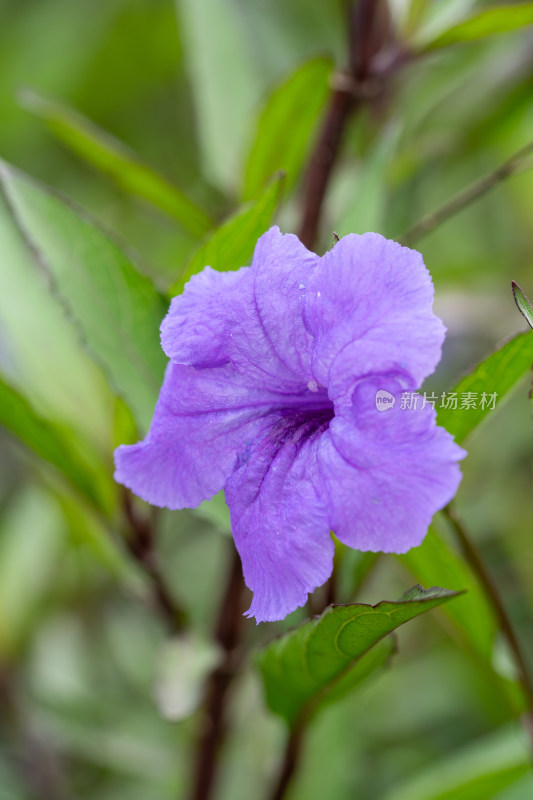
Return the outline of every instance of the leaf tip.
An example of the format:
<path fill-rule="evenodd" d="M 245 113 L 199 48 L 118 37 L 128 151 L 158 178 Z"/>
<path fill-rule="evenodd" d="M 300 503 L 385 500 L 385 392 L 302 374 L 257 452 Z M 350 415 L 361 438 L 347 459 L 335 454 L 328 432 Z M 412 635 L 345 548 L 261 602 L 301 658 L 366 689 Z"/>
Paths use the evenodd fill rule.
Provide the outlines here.
<path fill-rule="evenodd" d="M 519 285 L 512 279 L 511 283 L 514 300 L 519 311 L 526 320 L 529 326 L 533 329 L 533 309 L 529 300 Z"/>
<path fill-rule="evenodd" d="M 398 602 L 422 601 L 434 599 L 446 599 L 461 595 L 467 591 L 465 590 L 450 590 L 436 586 L 425 589 L 419 584 L 417 584 L 403 594 Z"/>

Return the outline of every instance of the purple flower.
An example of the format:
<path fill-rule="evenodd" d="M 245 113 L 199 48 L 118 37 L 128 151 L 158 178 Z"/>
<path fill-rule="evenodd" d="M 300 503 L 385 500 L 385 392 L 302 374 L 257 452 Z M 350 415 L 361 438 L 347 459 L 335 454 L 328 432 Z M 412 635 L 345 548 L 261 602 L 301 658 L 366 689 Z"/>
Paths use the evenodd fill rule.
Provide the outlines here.
<path fill-rule="evenodd" d="M 276 226 L 259 238 L 251 266 L 220 274 L 208 267 L 191 279 L 182 295 L 174 298 L 161 328 L 163 348 L 170 360 L 147 439 L 135 445 L 117 448 L 115 478 L 151 504 L 175 509 L 193 507 L 225 488 L 235 542 L 242 560 L 245 580 L 254 595 L 248 614 L 260 621 L 281 619 L 306 602 L 308 594 L 331 575 L 334 547 L 331 531 L 346 545 L 362 550 L 402 553 L 422 542 L 433 514 L 454 496 L 461 478 L 457 462 L 464 454 L 445 430 L 436 426 L 433 408 L 408 408 L 400 400 L 402 392 L 413 392 L 438 364 L 445 332 L 442 322 L 432 312 L 433 286 L 420 254 L 374 233 L 346 236 L 322 257 L 308 251 L 294 235 L 282 235 Z M 376 401 L 377 392 L 388 392 L 385 408 Z"/>

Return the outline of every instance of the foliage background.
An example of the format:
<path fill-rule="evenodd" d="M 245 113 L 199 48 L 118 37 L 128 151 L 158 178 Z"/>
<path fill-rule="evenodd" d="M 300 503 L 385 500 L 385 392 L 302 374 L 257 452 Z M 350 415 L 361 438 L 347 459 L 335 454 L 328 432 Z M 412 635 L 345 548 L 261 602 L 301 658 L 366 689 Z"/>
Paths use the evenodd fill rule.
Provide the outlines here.
<path fill-rule="evenodd" d="M 183 651 L 169 651 L 166 629 L 150 601 L 149 583 L 123 542 L 127 534 L 119 492 L 112 482 L 112 447 L 145 434 L 85 346 L 5 215 L 0 220 L 0 369 L 5 379 L 30 403 L 45 427 L 58 427 L 93 473 L 106 513 L 96 513 L 63 476 L 10 433 L 1 431 L 0 488 L 0 799 L 75 798 L 86 800 L 160 800 L 188 796 L 191 757 L 202 721 L 197 702 L 210 655 L 209 632 L 217 613 L 231 551 L 224 505 L 217 501 L 194 512 L 158 513 L 157 547 L 169 589 L 190 614 L 195 633 L 189 669 Z M 216 223 L 262 192 L 252 173 L 261 157 L 271 169 L 288 168 L 285 191 L 275 219 L 285 231 L 297 228 L 303 171 L 326 99 L 328 69 L 318 66 L 316 84 L 300 107 L 289 93 L 281 96 L 282 136 L 260 126 L 271 92 L 311 58 L 343 65 L 346 55 L 345 4 L 282 0 L 76 0 L 0 0 L 0 157 L 72 198 L 115 234 L 162 293 L 177 282 L 202 241 L 202 231 L 117 187 L 61 143 L 42 119 L 42 107 L 25 88 L 75 109 L 124 143 L 195 202 Z M 444 798 L 443 780 L 453 781 L 453 798 L 524 800 L 533 792 L 520 726 L 513 667 L 470 573 L 439 566 L 430 550 L 421 553 L 430 582 L 452 589 L 471 588 L 455 618 L 438 609 L 401 630 L 393 668 L 321 714 L 310 728 L 301 767 L 289 794 L 295 799 L 372 797 L 387 800 Z M 495 168 L 532 137 L 533 37 L 528 28 L 435 52 L 418 60 L 400 75 L 383 107 L 353 117 L 329 193 L 321 234 L 320 251 L 330 247 L 333 232 L 375 230 L 395 237 L 467 184 Z M 505 182 L 429 235 L 418 245 L 434 277 L 438 311 L 449 329 L 444 358 L 429 387 L 444 390 L 505 337 L 524 328 L 509 291 L 512 278 L 533 294 L 533 173 L 527 171 Z M 531 663 L 533 658 L 532 436 L 528 375 L 469 442 L 457 507 L 487 562 Z M 283 749 L 284 725 L 266 710 L 259 678 L 250 661 L 231 687 L 231 727 L 221 762 L 219 797 L 233 799 L 264 796 Z M 391 4 L 406 38 L 443 28 L 489 2 L 417 1 Z M 356 595 L 363 603 L 396 598 L 415 581 L 406 561 L 382 557 Z M 243 637 L 251 649 L 303 618 L 299 611 L 283 624 L 244 625 Z M 342 576 L 345 601 L 353 597 L 364 558 L 346 555 Z M 192 710 L 184 720 L 170 720 L 169 694 Z M 251 146 L 258 141 L 275 143 L 269 160 Z M 489 629 L 490 651 L 480 656 L 478 644 Z M 283 151 L 291 134 L 300 143 L 293 154 Z"/>

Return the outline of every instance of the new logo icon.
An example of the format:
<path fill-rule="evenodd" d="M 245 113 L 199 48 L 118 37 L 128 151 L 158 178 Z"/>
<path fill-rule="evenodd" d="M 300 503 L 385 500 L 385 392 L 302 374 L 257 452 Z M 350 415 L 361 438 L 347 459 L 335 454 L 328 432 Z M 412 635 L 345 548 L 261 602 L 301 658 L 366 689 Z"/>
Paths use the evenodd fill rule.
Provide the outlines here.
<path fill-rule="evenodd" d="M 376 409 L 381 412 L 386 411 L 393 408 L 396 401 L 396 399 L 394 395 L 385 390 L 378 390 L 376 393 L 375 404 L 376 402 Z"/>

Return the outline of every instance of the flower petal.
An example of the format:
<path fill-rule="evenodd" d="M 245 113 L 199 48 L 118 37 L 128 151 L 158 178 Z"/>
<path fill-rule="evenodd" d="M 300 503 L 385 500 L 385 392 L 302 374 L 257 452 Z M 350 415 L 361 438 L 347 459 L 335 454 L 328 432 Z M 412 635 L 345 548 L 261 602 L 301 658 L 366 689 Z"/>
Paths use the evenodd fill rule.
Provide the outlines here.
<path fill-rule="evenodd" d="M 397 370 L 410 374 L 417 386 L 434 370 L 440 358 L 445 329 L 441 321 L 432 313 L 433 291 L 432 281 L 419 253 L 374 233 L 361 235 L 350 234 L 339 241 L 322 259 L 309 280 L 305 315 L 307 326 L 315 338 L 312 366 L 316 380 L 323 385 L 329 385 L 331 367 L 335 360 L 342 360 L 344 350 L 352 344 L 350 351 L 346 353 L 347 367 L 352 376 L 360 377 L 381 368 L 373 359 L 376 353 Z"/>
<path fill-rule="evenodd" d="M 185 288 L 183 293 L 172 299 L 169 311 L 161 325 L 161 342 L 166 355 L 176 363 L 201 367 L 214 367 L 228 362 L 228 341 L 240 317 L 238 306 L 243 286 L 250 282 L 247 277 L 250 268 L 244 267 L 236 271 L 218 272 L 207 266 L 200 273 L 191 277 Z"/>
<path fill-rule="evenodd" d="M 319 463 L 325 491 L 329 497 L 332 528 L 339 539 L 349 546 L 361 550 L 403 553 L 422 542 L 434 514 L 452 499 L 462 478 L 457 461 L 466 454 L 446 431 L 435 424 L 435 411 L 429 406 L 411 410 L 401 407 L 401 383 L 395 376 L 383 375 L 360 381 L 353 393 L 351 415 L 346 407 L 341 415 L 336 415 L 322 441 Z M 395 397 L 395 404 L 383 411 L 376 409 L 376 392 L 382 389 Z"/>
<path fill-rule="evenodd" d="M 213 367 L 231 362 L 235 369 L 255 382 L 284 391 L 291 391 L 297 386 L 305 386 L 311 378 L 310 367 L 311 337 L 304 326 L 303 313 L 305 282 L 318 262 L 318 257 L 305 248 L 294 235 L 282 235 L 278 228 L 272 228 L 258 240 L 251 268 L 244 267 L 236 272 L 218 273 L 208 267 L 188 282 L 183 294 L 173 299 L 169 312 L 161 327 L 163 349 L 173 362 L 202 367 Z"/>
<path fill-rule="evenodd" d="M 236 545 L 241 557 L 246 584 L 253 592 L 253 600 L 247 615 L 254 616 L 258 622 L 281 619 L 307 601 L 307 594 L 326 581 L 332 570 L 334 546 L 330 534 L 328 512 L 317 477 L 317 457 L 321 436 L 328 423 L 328 416 L 295 413 L 279 420 L 252 451 L 249 459 L 231 476 L 226 485 L 226 499 L 231 512 L 232 528 Z"/>
<path fill-rule="evenodd" d="M 295 376 L 304 377 L 306 383 L 313 378 L 310 369 L 312 338 L 306 328 L 303 319 L 305 297 L 307 284 L 320 260 L 316 254 L 306 249 L 297 236 L 290 234 L 282 234 L 276 225 L 265 233 L 258 241 L 254 254 L 252 266 L 255 302 L 265 334 L 280 359 Z"/>
<path fill-rule="evenodd" d="M 116 469 L 115 478 L 149 503 L 174 509 L 195 506 L 222 489 L 226 480 L 255 441 L 280 413 L 272 410 L 287 400 L 276 395 L 266 393 L 262 387 L 249 388 L 231 366 L 203 370 L 169 363 L 150 430 L 145 440 L 137 444 L 118 447 L 115 454 Z"/>

